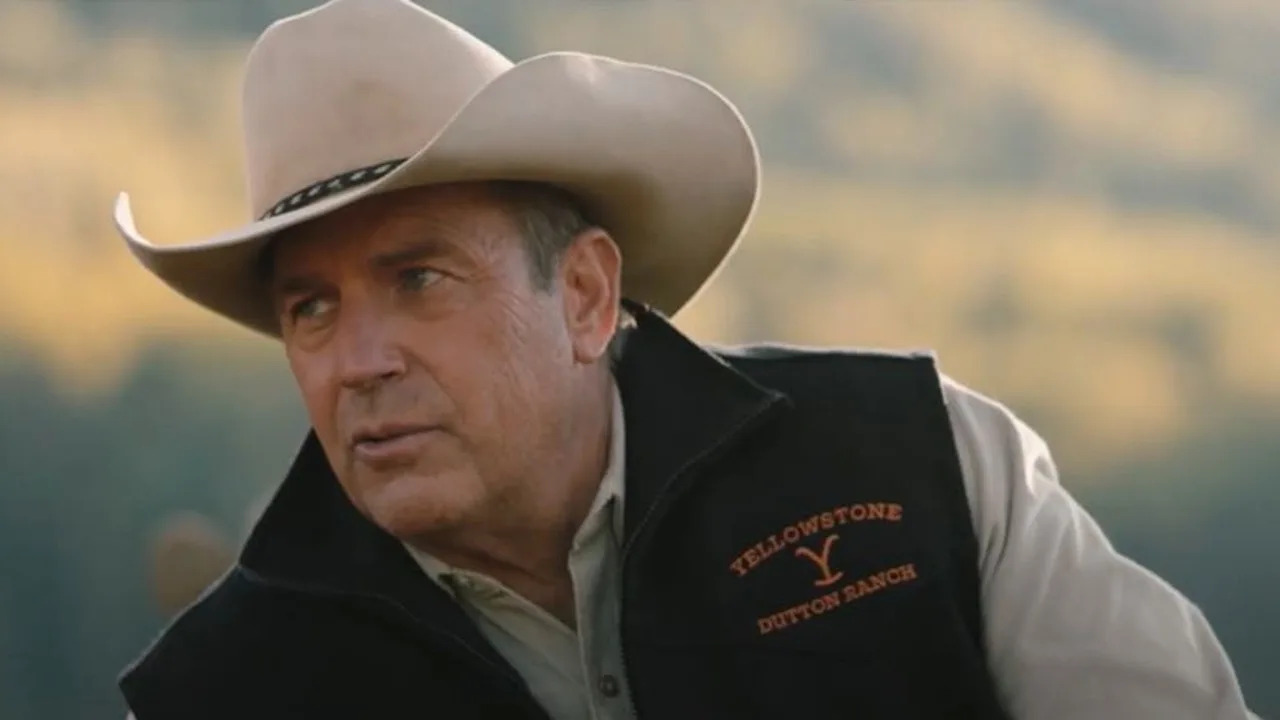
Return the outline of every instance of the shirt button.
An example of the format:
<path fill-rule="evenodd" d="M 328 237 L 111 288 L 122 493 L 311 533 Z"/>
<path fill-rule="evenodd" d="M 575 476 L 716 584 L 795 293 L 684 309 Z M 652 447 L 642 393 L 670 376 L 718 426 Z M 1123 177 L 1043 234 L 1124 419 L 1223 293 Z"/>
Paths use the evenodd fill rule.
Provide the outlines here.
<path fill-rule="evenodd" d="M 606 674 L 599 677 L 598 686 L 600 693 L 607 698 L 613 698 L 617 697 L 620 691 L 618 680 L 612 675 Z"/>

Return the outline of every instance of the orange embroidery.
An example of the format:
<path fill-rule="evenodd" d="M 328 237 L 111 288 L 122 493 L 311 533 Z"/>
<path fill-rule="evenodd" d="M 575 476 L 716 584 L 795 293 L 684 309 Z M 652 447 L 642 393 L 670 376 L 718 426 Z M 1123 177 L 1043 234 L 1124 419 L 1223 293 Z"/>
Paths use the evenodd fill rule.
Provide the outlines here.
<path fill-rule="evenodd" d="M 849 583 L 838 590 L 833 591 L 799 604 L 757 619 L 757 631 L 762 635 L 788 628 L 809 620 L 874 593 L 893 586 L 917 580 L 918 576 L 913 562 L 887 569 Z"/>
<path fill-rule="evenodd" d="M 829 563 L 829 557 L 832 544 L 840 537 L 835 534 L 830 534 L 824 542 L 821 555 L 815 553 L 807 547 L 800 547 L 795 550 L 795 556 L 804 557 L 814 562 L 822 573 L 822 577 L 814 581 L 815 587 L 824 587 L 838 581 L 844 574 L 842 570 L 832 575 Z"/>
<path fill-rule="evenodd" d="M 744 577 L 762 562 L 788 546 L 797 544 L 804 539 L 823 531 L 828 531 L 851 522 L 877 521 L 890 522 L 901 522 L 904 509 L 900 503 L 880 502 L 868 502 L 837 507 L 800 520 L 785 527 L 743 551 L 729 564 L 730 570 L 739 577 Z"/>

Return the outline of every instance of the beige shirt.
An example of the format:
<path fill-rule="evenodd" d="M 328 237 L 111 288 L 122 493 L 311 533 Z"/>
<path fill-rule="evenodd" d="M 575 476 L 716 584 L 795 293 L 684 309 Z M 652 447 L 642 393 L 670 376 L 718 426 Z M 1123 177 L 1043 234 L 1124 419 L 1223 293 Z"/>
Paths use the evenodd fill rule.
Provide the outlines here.
<path fill-rule="evenodd" d="M 1005 407 L 946 378 L 944 390 L 961 459 L 965 488 L 979 545 L 979 568 L 990 665 L 1003 701 L 1014 718 L 1032 720 L 1257 720 L 1247 709 L 1229 660 L 1201 612 L 1167 583 L 1116 552 L 1095 522 L 1058 482 L 1056 469 L 1043 440 Z M 621 659 L 618 609 L 625 431 L 616 391 L 609 465 L 590 512 L 575 539 L 570 558 L 579 633 L 491 579 L 448 567 L 423 553 L 413 553 L 428 574 L 453 593 L 488 638 L 527 681 L 536 699 L 558 720 L 613 720 L 633 717 Z"/>

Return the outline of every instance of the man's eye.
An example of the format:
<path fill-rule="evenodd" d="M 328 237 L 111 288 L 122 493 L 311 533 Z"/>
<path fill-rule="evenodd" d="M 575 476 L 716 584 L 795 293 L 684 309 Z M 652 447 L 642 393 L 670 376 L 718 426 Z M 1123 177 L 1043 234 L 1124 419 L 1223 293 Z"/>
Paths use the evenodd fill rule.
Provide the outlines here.
<path fill-rule="evenodd" d="M 332 304 L 329 300 L 319 297 L 313 297 L 298 302 L 290 307 L 289 314 L 294 320 L 313 318 L 318 316 L 327 311 Z"/>
<path fill-rule="evenodd" d="M 405 289 L 412 291 L 420 291 L 433 284 L 441 278 L 442 274 L 434 270 L 427 268 L 413 268 L 404 270 L 399 273 L 399 277 L 400 285 Z"/>

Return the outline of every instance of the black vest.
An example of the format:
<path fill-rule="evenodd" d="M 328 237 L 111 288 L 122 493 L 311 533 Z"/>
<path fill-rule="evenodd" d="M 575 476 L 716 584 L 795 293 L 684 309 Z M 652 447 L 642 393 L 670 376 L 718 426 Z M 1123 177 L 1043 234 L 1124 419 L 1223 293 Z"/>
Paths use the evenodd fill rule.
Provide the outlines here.
<path fill-rule="evenodd" d="M 658 315 L 642 310 L 617 370 L 627 429 L 621 638 L 636 713 L 644 720 L 731 718 L 803 719 L 1006 718 L 985 663 L 976 543 L 938 375 L 929 356 L 803 351 L 772 347 L 710 352 L 687 340 Z M 395 540 L 366 520 L 347 502 L 312 434 L 248 542 L 236 567 L 168 628 L 120 682 L 138 720 L 265 718 L 546 718 L 518 676 L 446 594 L 430 581 Z"/>

